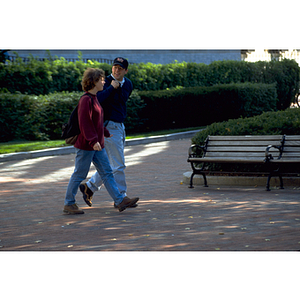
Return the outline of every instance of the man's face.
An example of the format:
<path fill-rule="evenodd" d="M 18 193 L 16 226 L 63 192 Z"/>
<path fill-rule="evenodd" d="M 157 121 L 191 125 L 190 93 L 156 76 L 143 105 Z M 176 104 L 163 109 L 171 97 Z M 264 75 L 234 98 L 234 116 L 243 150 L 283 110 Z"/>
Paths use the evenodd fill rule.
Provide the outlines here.
<path fill-rule="evenodd" d="M 119 65 L 114 65 L 112 68 L 112 74 L 116 80 L 121 81 L 122 81 L 125 75 L 127 74 L 128 70 L 128 69 L 126 70 Z"/>

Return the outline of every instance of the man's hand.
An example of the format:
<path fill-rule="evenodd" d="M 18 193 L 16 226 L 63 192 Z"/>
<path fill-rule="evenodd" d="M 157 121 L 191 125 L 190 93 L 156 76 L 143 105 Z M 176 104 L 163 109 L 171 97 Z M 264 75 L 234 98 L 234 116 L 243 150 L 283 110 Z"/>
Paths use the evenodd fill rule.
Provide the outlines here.
<path fill-rule="evenodd" d="M 112 80 L 111 84 L 116 90 L 120 85 L 120 83 L 118 81 L 114 80 Z"/>
<path fill-rule="evenodd" d="M 98 142 L 94 144 L 93 149 L 96 151 L 101 151 L 102 150 L 101 146 L 99 142 Z"/>

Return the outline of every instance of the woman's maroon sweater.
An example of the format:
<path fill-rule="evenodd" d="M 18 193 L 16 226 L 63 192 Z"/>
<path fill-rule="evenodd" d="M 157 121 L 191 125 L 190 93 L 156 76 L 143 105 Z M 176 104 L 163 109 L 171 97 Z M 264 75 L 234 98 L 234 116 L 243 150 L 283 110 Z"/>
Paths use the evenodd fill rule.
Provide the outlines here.
<path fill-rule="evenodd" d="M 104 136 L 109 138 L 110 134 L 109 132 L 103 125 L 103 121 L 104 117 L 103 114 L 103 110 L 97 99 L 96 95 L 88 94 L 93 97 L 93 104 L 90 97 L 86 94 L 81 97 L 78 106 L 78 117 L 79 125 L 81 133 L 80 133 L 74 146 L 76 148 L 84 150 L 93 151 L 93 147 L 95 143 L 99 142 L 102 148 L 104 148 Z"/>

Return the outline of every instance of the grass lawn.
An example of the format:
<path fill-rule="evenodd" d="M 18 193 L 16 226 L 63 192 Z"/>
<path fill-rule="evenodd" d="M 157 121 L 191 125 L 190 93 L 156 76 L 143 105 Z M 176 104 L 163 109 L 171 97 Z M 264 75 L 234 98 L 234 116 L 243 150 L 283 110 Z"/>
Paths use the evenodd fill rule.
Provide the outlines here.
<path fill-rule="evenodd" d="M 54 140 L 52 141 L 13 141 L 4 143 L 0 143 L 0 154 L 3 154 L 19 152 L 25 152 L 50 148 L 69 146 L 70 145 L 66 145 L 64 140 Z M 138 138 L 152 136 L 156 136 L 169 134 L 194 130 L 200 129 L 202 127 L 198 127 L 194 128 L 178 129 L 171 130 L 159 131 L 155 132 L 145 133 L 130 135 L 127 136 L 126 139 Z"/>

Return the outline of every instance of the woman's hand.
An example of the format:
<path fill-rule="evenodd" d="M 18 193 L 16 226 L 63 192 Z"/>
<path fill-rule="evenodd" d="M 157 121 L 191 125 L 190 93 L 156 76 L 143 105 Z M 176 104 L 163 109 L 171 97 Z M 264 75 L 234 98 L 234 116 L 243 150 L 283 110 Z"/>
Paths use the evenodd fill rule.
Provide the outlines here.
<path fill-rule="evenodd" d="M 102 148 L 99 142 L 98 142 L 94 144 L 93 149 L 96 151 L 101 151 L 102 149 Z"/>

